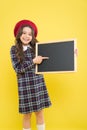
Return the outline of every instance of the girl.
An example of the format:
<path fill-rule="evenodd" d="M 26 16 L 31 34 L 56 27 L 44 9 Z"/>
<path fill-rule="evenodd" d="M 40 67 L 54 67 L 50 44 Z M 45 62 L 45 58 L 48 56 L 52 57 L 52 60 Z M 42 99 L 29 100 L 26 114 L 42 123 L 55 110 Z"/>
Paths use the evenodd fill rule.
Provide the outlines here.
<path fill-rule="evenodd" d="M 19 112 L 23 114 L 23 130 L 31 130 L 31 118 L 32 112 L 35 112 L 36 117 L 36 121 L 38 130 L 45 130 L 45 124 L 44 120 L 43 109 L 48 107 L 51 106 L 51 102 L 46 88 L 44 80 L 43 75 L 38 74 L 40 75 L 35 74 L 35 64 L 41 64 L 41 62 L 45 59 L 47 59 L 47 57 L 45 57 L 39 56 L 35 57 L 35 45 L 37 41 L 36 37 L 38 31 L 36 26 L 32 21 L 26 20 L 20 20 L 15 26 L 14 31 L 15 41 L 15 45 L 12 46 L 10 51 L 12 64 L 14 69 L 15 69 L 17 76 L 18 85 L 19 103 Z"/>

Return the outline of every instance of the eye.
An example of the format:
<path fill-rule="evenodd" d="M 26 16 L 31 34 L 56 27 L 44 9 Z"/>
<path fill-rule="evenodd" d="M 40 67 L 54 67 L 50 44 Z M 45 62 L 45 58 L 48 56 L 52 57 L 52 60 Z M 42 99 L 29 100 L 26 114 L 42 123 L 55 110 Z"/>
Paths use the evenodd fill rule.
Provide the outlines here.
<path fill-rule="evenodd" d="M 30 34 L 27 35 L 32 36 L 31 32 Z"/>
<path fill-rule="evenodd" d="M 26 32 L 22 32 L 22 34 L 26 34 Z"/>

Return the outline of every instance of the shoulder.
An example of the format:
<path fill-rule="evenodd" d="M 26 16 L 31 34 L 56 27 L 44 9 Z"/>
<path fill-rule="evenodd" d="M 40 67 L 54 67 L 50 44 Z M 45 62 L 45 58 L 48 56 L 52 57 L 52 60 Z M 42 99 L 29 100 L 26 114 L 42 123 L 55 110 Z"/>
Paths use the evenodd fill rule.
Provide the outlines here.
<path fill-rule="evenodd" d="M 16 46 L 14 45 L 12 46 L 11 46 L 10 50 L 15 50 L 16 48 Z"/>
<path fill-rule="evenodd" d="M 14 44 L 12 47 L 11 45 L 10 52 L 11 53 L 15 53 L 16 49 L 16 46 Z"/>

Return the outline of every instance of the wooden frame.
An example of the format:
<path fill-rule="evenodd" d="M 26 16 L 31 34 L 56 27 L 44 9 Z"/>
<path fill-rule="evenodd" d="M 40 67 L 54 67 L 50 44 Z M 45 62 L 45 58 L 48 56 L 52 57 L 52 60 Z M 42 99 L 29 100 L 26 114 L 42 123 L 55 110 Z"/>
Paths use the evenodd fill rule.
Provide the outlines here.
<path fill-rule="evenodd" d="M 37 63 L 36 68 L 36 74 L 47 73 L 57 73 L 72 72 L 76 72 L 77 68 L 76 70 L 76 57 L 75 53 L 76 45 L 76 39 L 72 39 L 68 40 L 55 41 L 40 43 L 36 43 L 36 56 L 40 55 L 42 56 L 49 57 L 49 59 L 48 60 L 44 60 L 39 66 Z M 54 64 L 53 66 L 51 65 Z"/>

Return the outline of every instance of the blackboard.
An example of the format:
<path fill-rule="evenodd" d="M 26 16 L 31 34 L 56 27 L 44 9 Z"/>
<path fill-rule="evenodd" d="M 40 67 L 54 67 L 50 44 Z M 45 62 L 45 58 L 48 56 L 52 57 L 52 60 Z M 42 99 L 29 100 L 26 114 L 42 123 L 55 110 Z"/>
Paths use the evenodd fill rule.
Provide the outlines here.
<path fill-rule="evenodd" d="M 76 60 L 74 51 L 76 47 L 76 40 L 74 39 L 72 40 L 59 41 L 53 42 L 37 43 L 36 46 L 36 56 L 40 55 L 45 57 L 49 57 L 50 58 L 42 61 L 44 62 L 40 63 L 42 64 L 36 65 L 36 71 L 37 75 L 39 73 L 51 73 L 58 72 L 56 73 L 61 72 L 72 72 L 76 71 Z"/>

